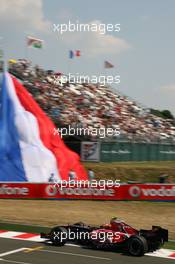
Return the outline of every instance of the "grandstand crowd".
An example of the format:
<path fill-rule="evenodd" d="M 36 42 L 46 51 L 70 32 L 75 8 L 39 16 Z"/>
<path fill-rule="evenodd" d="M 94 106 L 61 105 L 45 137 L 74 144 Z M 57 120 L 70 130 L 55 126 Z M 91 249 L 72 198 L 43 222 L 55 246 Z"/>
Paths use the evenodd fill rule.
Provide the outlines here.
<path fill-rule="evenodd" d="M 117 135 L 120 139 L 141 140 L 146 142 L 166 140 L 175 141 L 175 128 L 173 125 L 171 120 L 161 118 L 150 113 L 149 109 L 145 109 L 140 105 L 127 97 L 122 95 L 118 92 L 113 90 L 108 86 L 104 86 L 100 84 L 82 83 L 75 83 L 63 82 L 61 73 L 57 73 L 51 70 L 47 71 L 38 66 L 32 66 L 30 61 L 24 59 L 20 59 L 16 61 L 12 59 L 9 63 L 9 72 L 18 78 L 23 81 L 24 85 L 41 107 L 54 122 L 57 126 L 64 127 L 71 124 L 71 127 L 78 127 L 91 129 L 96 128 L 110 128 L 120 130 L 120 136 Z M 96 135 L 91 139 L 96 139 Z"/>

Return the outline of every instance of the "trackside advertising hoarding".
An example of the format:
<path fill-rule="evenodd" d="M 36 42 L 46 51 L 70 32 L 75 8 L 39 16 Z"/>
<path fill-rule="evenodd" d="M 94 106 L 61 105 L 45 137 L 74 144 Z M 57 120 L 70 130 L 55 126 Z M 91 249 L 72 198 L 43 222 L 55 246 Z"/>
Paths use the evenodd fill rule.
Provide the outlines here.
<path fill-rule="evenodd" d="M 43 184 L 21 183 L 0 183 L 0 198 L 4 199 L 8 198 L 25 199 L 80 199 L 103 200 L 124 200 L 163 201 L 175 201 L 175 184 L 122 184 L 119 186 L 107 187 L 104 189 L 100 189 L 100 187 L 93 188 L 88 186 L 81 187 L 81 188 L 77 186 L 73 187 L 61 187 L 60 185 L 54 186 L 54 184 Z"/>

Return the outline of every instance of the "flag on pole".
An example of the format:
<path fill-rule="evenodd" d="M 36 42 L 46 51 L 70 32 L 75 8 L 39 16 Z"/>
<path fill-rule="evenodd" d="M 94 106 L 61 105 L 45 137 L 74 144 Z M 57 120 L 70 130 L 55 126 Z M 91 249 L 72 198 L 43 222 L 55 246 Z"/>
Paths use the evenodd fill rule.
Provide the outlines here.
<path fill-rule="evenodd" d="M 27 39 L 27 46 L 30 47 L 41 49 L 43 46 L 43 40 L 28 36 Z"/>
<path fill-rule="evenodd" d="M 72 50 L 70 50 L 69 53 L 69 57 L 71 60 L 74 56 L 74 54 Z"/>
<path fill-rule="evenodd" d="M 104 67 L 107 68 L 113 68 L 114 66 L 114 65 L 107 61 L 104 62 Z"/>
<path fill-rule="evenodd" d="M 76 51 L 69 50 L 69 58 L 72 59 L 76 56 L 76 57 L 80 57 L 81 55 L 81 51 L 79 50 L 74 50 Z"/>
<path fill-rule="evenodd" d="M 80 52 L 81 54 L 80 50 L 76 50 L 75 52 L 75 56 L 80 57 L 81 56 Z"/>

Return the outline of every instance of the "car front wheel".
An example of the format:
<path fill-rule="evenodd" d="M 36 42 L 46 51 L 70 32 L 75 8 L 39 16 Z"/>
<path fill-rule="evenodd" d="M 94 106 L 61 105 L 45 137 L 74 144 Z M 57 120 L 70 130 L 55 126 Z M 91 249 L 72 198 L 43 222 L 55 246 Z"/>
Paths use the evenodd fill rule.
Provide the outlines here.
<path fill-rule="evenodd" d="M 53 245 L 58 246 L 62 246 L 66 243 L 68 239 L 67 234 L 67 230 L 63 227 L 58 227 L 60 226 L 53 228 L 50 233 L 50 241 L 51 241 Z"/>

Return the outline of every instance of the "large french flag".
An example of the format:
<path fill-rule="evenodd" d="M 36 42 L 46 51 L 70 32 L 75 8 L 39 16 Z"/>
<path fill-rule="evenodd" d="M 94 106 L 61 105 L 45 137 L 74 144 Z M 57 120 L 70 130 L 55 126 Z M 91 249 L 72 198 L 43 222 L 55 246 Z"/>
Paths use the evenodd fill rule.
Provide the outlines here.
<path fill-rule="evenodd" d="M 53 123 L 46 115 L 21 83 L 15 78 L 8 73 L 4 73 L 1 84 L 0 105 L 0 181 L 17 182 L 48 182 L 50 177 L 53 176 L 55 180 L 68 180 L 68 174 L 71 169 L 75 171 L 78 180 L 87 180 L 87 173 L 80 163 L 78 155 L 67 148 L 58 134 L 54 135 L 54 128 L 56 129 Z"/>

